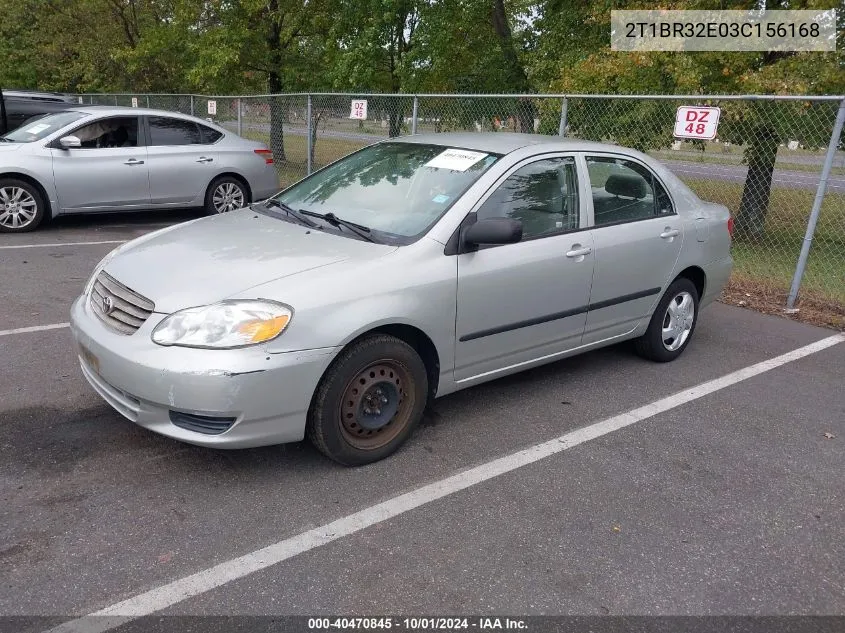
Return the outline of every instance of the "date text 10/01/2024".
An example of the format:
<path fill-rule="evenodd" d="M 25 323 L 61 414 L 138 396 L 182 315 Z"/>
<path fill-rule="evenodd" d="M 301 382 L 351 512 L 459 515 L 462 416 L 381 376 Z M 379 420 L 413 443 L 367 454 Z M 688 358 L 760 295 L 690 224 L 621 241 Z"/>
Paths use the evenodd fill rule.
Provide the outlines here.
<path fill-rule="evenodd" d="M 526 621 L 518 618 L 488 617 L 478 617 L 474 618 L 460 617 L 355 617 L 351 618 L 308 618 L 308 630 L 367 630 L 388 629 L 411 630 L 444 630 L 451 631 L 476 629 L 481 630 L 524 630 L 528 629 Z"/>

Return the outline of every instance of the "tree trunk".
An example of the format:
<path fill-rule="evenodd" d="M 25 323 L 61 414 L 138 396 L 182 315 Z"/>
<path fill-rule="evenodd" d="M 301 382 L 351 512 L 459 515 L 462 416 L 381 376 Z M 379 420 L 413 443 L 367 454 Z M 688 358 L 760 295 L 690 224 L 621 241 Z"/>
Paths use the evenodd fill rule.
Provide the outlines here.
<path fill-rule="evenodd" d="M 748 164 L 748 170 L 736 223 L 736 232 L 738 238 L 756 241 L 763 237 L 765 230 L 765 223 L 769 205 L 772 181 L 779 141 L 776 131 L 763 125 L 757 129 L 753 138 L 744 153 Z"/>
<path fill-rule="evenodd" d="M 521 99 L 517 106 L 517 119 L 519 122 L 519 131 L 523 133 L 534 133 L 534 127 L 535 109 L 533 104 L 530 99 Z"/>
<path fill-rule="evenodd" d="M 312 108 L 311 135 L 310 157 L 311 159 L 312 170 L 316 170 L 318 168 L 315 161 L 315 156 L 317 139 L 318 127 L 323 114 L 323 111 L 315 112 Z"/>
<path fill-rule="evenodd" d="M 286 159 L 284 145 L 284 136 L 283 125 L 285 112 L 284 111 L 284 104 L 281 97 L 270 97 L 270 148 L 273 153 L 275 162 L 283 163 Z M 270 94 L 277 94 L 282 92 L 282 83 L 280 75 L 277 71 L 271 71 L 268 75 L 268 86 Z"/>
<path fill-rule="evenodd" d="M 402 132 L 402 112 L 397 108 L 391 110 L 389 114 L 389 136 L 391 138 L 400 136 Z"/>
<path fill-rule="evenodd" d="M 504 4 L 504 0 L 492 0 L 491 9 L 491 22 L 498 41 L 508 82 L 507 90 L 522 93 L 531 93 L 530 84 L 526 71 L 520 60 L 515 47 Z M 516 106 L 515 117 L 519 125 L 519 131 L 527 133 L 533 133 L 535 113 L 534 104 L 528 99 L 521 99 Z"/>

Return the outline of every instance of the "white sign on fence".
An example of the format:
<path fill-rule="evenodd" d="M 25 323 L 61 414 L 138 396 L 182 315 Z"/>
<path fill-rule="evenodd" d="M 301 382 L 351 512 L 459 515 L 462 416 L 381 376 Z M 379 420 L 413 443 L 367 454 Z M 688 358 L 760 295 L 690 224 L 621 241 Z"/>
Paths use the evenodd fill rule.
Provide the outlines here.
<path fill-rule="evenodd" d="M 720 107 L 703 107 L 680 106 L 677 111 L 674 133 L 675 138 L 685 138 L 711 140 L 716 137 L 720 113 Z"/>
<path fill-rule="evenodd" d="M 138 106 L 138 98 L 136 97 L 132 97 L 131 101 L 131 105 L 133 108 L 137 108 Z"/>
<path fill-rule="evenodd" d="M 351 110 L 349 118 L 352 119 L 358 119 L 363 120 L 367 119 L 367 100 L 351 100 Z"/>
<path fill-rule="evenodd" d="M 209 115 L 216 115 L 217 113 L 216 102 L 215 100 L 209 100 L 207 103 L 207 111 Z"/>

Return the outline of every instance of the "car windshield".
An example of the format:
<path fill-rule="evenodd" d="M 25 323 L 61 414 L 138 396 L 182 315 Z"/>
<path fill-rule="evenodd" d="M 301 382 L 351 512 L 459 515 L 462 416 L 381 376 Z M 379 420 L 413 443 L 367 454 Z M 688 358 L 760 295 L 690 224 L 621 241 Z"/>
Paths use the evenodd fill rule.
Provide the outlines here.
<path fill-rule="evenodd" d="M 386 142 L 366 148 L 342 159 L 280 193 L 276 199 L 296 209 L 322 215 L 329 213 L 341 220 L 354 223 L 382 234 L 377 236 L 404 243 L 428 230 L 480 175 L 496 161 L 500 155 L 438 145 Z"/>
<path fill-rule="evenodd" d="M 74 111 L 66 111 L 51 114 L 28 120 L 20 127 L 8 133 L 2 138 L 8 142 L 27 143 L 35 142 L 42 139 L 73 122 L 87 115 L 86 113 Z"/>

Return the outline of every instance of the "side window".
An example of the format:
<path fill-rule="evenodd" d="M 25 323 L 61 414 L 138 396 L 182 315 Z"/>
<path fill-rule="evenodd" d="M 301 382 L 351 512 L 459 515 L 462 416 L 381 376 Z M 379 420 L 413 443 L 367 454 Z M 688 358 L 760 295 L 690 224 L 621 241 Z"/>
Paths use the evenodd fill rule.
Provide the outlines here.
<path fill-rule="evenodd" d="M 214 143 L 220 139 L 223 135 L 222 133 L 216 130 L 204 125 L 198 125 L 201 131 L 202 139 L 202 144 L 210 144 Z"/>
<path fill-rule="evenodd" d="M 86 149 L 132 147 L 138 147 L 138 117 L 114 117 L 99 120 L 77 129 L 69 134 L 79 138 L 81 142 L 81 148 Z"/>
<path fill-rule="evenodd" d="M 479 208 L 477 214 L 479 219 L 494 217 L 508 217 L 523 222 L 523 239 L 558 233 L 579 228 L 579 201 L 576 170 L 573 157 L 559 157 L 534 162 L 522 167 L 508 177 Z"/>
<path fill-rule="evenodd" d="M 671 199 L 666 190 L 656 178 L 653 179 L 656 198 L 657 214 L 660 216 L 675 214 Z"/>
<path fill-rule="evenodd" d="M 601 226 L 656 217 L 658 208 L 667 205 L 671 214 L 671 203 L 665 191 L 661 186 L 656 197 L 654 185 L 657 184 L 650 171 L 638 163 L 623 159 L 599 157 L 586 157 L 592 192 L 595 226 Z M 661 193 L 664 199 L 660 201 Z"/>
<path fill-rule="evenodd" d="M 185 145 L 202 144 L 202 139 L 200 133 L 199 127 L 196 123 L 187 120 L 165 117 L 149 117 L 149 123 L 151 142 L 151 146 L 164 146 Z"/>

